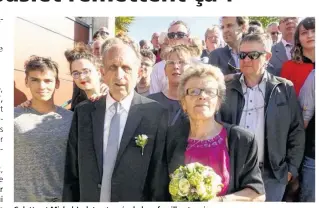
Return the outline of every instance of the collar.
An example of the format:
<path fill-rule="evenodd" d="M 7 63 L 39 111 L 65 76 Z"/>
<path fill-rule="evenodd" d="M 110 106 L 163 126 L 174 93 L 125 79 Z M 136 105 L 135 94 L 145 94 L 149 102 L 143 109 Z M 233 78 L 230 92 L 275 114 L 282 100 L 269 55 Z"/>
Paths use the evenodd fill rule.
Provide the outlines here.
<path fill-rule="evenodd" d="M 232 48 L 228 45 L 227 44 L 228 48 L 228 49 L 232 55 L 234 55 L 238 56 L 238 52 L 234 51 L 233 48 Z"/>
<path fill-rule="evenodd" d="M 287 42 L 286 40 L 282 39 L 282 44 L 283 42 L 284 47 L 288 46 L 292 47 L 294 45 L 292 44 Z"/>
<path fill-rule="evenodd" d="M 314 64 L 316 62 L 312 62 L 312 60 L 305 56 L 302 56 L 303 62 L 306 63 Z"/>
<path fill-rule="evenodd" d="M 265 68 L 265 71 L 262 77 L 262 78 L 258 84 L 258 85 L 263 84 L 265 84 L 268 80 L 268 76 Z M 247 86 L 244 79 L 244 75 L 242 73 L 239 79 L 240 83 L 241 83 L 242 87 L 247 88 Z"/>
<path fill-rule="evenodd" d="M 121 107 L 122 108 L 127 112 L 129 112 L 130 107 L 134 96 L 134 90 L 132 90 L 131 93 L 122 100 L 120 101 Z M 106 108 L 108 111 L 110 107 L 116 102 L 118 101 L 114 100 L 110 94 L 109 93 L 106 97 Z"/>

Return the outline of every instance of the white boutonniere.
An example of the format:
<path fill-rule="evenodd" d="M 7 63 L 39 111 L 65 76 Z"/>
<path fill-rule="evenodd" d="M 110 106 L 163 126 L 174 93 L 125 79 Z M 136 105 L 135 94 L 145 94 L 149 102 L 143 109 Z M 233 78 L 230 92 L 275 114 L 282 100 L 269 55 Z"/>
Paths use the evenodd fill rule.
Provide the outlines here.
<path fill-rule="evenodd" d="M 148 139 L 147 135 L 143 134 L 141 135 L 137 135 L 139 136 L 135 137 L 136 141 L 135 141 L 137 146 L 141 147 L 142 149 L 142 154 L 143 156 L 144 148 L 146 145 L 148 141 Z"/>

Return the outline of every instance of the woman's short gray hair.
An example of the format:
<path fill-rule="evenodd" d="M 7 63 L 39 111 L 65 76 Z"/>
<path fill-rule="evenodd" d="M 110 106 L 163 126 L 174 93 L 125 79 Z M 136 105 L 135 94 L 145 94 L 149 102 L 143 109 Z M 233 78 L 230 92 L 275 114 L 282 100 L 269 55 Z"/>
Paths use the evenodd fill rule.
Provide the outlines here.
<path fill-rule="evenodd" d="M 270 35 L 266 33 L 257 33 L 259 32 L 250 34 L 244 36 L 241 41 L 240 44 L 241 46 L 243 43 L 252 42 L 257 42 L 263 45 L 265 51 L 271 53 L 272 45 L 273 43 Z"/>
<path fill-rule="evenodd" d="M 178 89 L 178 96 L 180 100 L 185 97 L 186 93 L 185 84 L 192 78 L 196 78 L 194 77 L 200 78 L 204 78 L 208 76 L 212 76 L 216 81 L 218 85 L 218 96 L 221 102 L 223 102 L 225 98 L 226 87 L 225 85 L 224 76 L 220 69 L 218 67 L 207 64 L 199 63 L 192 63 L 185 69 L 181 77 Z"/>

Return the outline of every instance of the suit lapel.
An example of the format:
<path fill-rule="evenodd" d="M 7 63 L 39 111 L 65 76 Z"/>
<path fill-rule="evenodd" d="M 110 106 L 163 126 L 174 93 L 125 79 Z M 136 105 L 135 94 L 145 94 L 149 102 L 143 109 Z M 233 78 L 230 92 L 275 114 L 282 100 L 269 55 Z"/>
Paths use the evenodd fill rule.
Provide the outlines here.
<path fill-rule="evenodd" d="M 105 115 L 106 105 L 106 98 L 104 95 L 102 98 L 95 103 L 95 109 L 96 110 L 91 113 L 92 118 L 93 132 L 93 139 L 96 157 L 97 159 L 98 169 L 100 174 L 100 178 L 102 178 L 103 170 L 103 146 L 104 126 Z"/>
<path fill-rule="evenodd" d="M 286 54 L 286 50 L 284 45 L 281 41 L 280 43 L 276 45 L 276 54 L 278 58 L 278 59 L 282 61 L 282 63 L 288 61 L 288 58 Z"/>
<path fill-rule="evenodd" d="M 234 59 L 232 57 L 230 49 L 228 45 L 227 44 L 224 48 L 224 55 L 223 55 L 225 59 L 226 62 L 231 64 L 232 66 L 236 66 L 235 63 Z"/>
<path fill-rule="evenodd" d="M 132 102 L 128 115 L 126 123 L 122 137 L 119 150 L 116 161 L 114 169 L 116 168 L 125 150 L 131 139 L 134 135 L 136 129 L 140 123 L 140 122 L 142 118 L 142 113 L 140 110 L 141 106 L 139 105 L 142 104 L 142 96 L 141 96 L 135 92 L 134 91 L 134 96 Z"/>

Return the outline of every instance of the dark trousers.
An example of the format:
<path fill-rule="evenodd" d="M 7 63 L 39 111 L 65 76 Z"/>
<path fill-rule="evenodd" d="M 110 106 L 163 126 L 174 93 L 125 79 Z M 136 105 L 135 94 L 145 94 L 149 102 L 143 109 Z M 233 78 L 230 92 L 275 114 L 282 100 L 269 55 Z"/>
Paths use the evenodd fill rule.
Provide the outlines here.
<path fill-rule="evenodd" d="M 285 191 L 286 185 L 279 182 L 275 177 L 273 173 L 270 169 L 266 167 L 261 163 L 260 162 L 259 166 L 262 172 L 262 175 L 265 188 L 266 196 L 266 202 L 278 202 L 282 201 Z"/>

